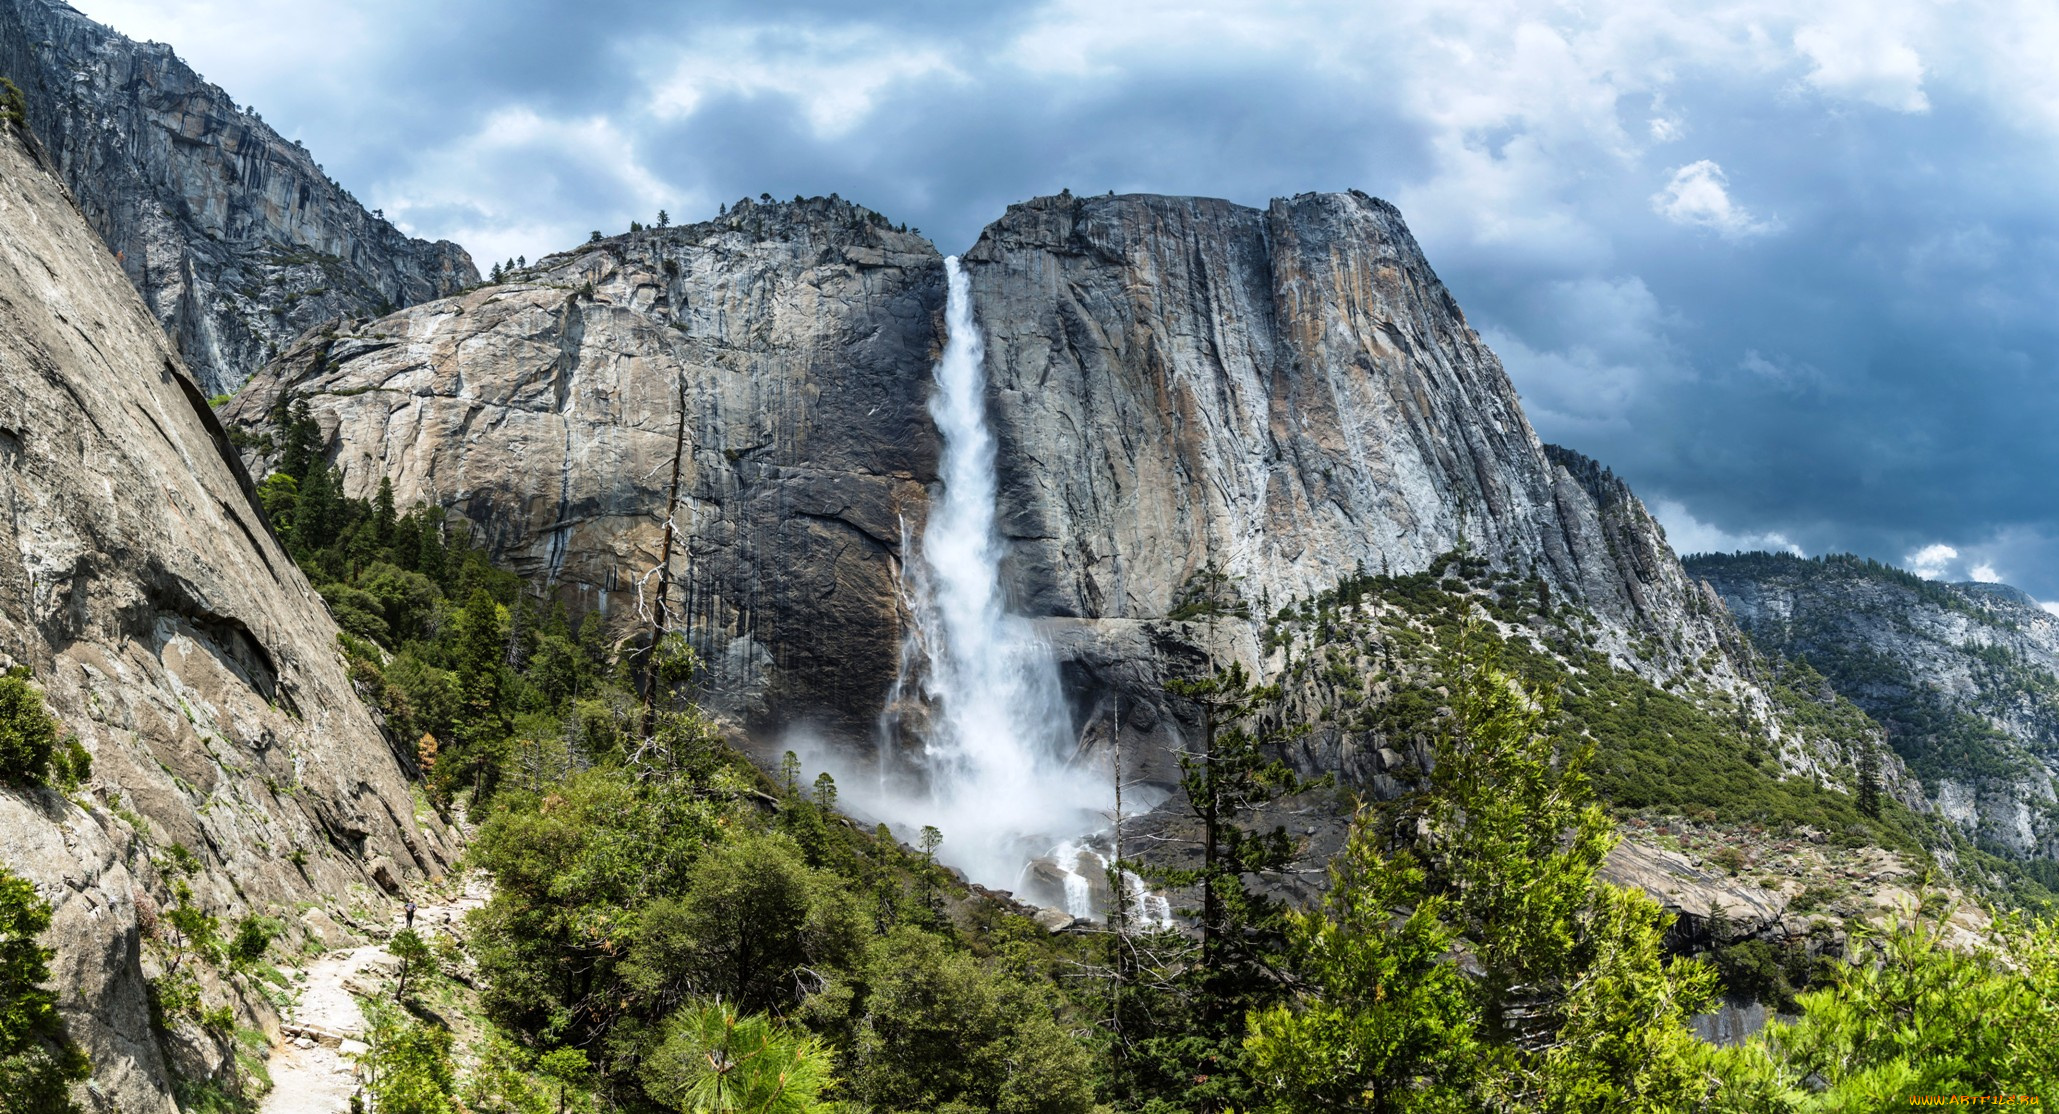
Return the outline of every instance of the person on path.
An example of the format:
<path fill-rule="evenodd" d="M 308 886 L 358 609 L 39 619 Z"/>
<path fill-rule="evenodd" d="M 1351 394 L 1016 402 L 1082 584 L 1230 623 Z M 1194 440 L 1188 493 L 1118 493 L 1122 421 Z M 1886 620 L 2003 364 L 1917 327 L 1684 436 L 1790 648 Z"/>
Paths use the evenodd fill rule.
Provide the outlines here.
<path fill-rule="evenodd" d="M 416 904 L 410 899 L 404 906 L 405 919 L 407 928 L 411 930 L 417 909 Z"/>

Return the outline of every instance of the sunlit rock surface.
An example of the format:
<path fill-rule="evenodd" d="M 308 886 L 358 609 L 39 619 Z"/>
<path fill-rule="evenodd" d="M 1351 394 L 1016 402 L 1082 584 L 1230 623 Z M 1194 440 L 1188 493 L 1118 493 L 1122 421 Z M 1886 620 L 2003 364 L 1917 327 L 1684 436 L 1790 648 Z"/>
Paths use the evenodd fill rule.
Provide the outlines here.
<path fill-rule="evenodd" d="M 252 912 L 296 922 L 309 905 L 348 912 L 375 895 L 377 871 L 403 884 L 441 871 L 450 853 L 441 831 L 418 820 L 397 760 L 351 689 L 336 647 L 337 632 L 321 601 L 261 523 L 224 434 L 164 334 L 59 184 L 10 133 L 0 136 L 0 666 L 29 665 L 58 721 L 93 755 L 92 780 L 69 799 L 54 790 L 0 789 L 0 858 L 54 905 L 55 983 L 69 1028 L 92 1057 L 98 1092 L 124 1112 L 171 1111 L 168 1070 L 210 1075 L 233 1051 L 183 1021 L 162 1044 L 153 1037 L 143 978 L 156 970 L 142 948 L 137 910 L 167 905 L 173 845 L 184 845 L 199 865 L 189 880 L 199 905 L 228 924 Z M 257 997 L 236 1000 L 238 1025 L 272 1026 L 271 1006 Z M 213 1005 L 231 992 L 203 975 Z"/>
<path fill-rule="evenodd" d="M 920 530 L 938 446 L 926 407 L 943 303 L 942 260 L 927 242 L 846 201 L 737 205 L 723 220 L 614 238 L 542 260 L 512 280 L 300 343 L 225 409 L 226 420 L 259 431 L 283 390 L 303 395 L 329 436 L 349 494 L 365 496 L 389 476 L 401 507 L 421 499 L 459 511 L 512 568 L 549 585 L 579 611 L 599 609 L 625 630 L 653 605 L 664 534 L 663 511 L 679 459 L 679 543 L 668 607 L 707 657 L 704 700 L 758 724 L 810 724 L 846 740 L 869 738 L 896 673 L 905 617 L 898 590 L 905 535 Z"/>

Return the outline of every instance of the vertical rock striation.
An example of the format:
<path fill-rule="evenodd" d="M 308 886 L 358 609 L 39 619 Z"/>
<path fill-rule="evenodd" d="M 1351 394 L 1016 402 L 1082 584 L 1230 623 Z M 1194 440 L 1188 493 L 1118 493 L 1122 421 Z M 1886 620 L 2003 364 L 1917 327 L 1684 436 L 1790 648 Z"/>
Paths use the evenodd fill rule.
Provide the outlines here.
<path fill-rule="evenodd" d="M 88 19 L 58 0 L 0 0 L 0 76 L 10 77 L 26 94 L 28 121 L 86 216 L 209 395 L 234 390 L 264 361 L 308 328 L 341 316 L 364 316 L 446 295 L 480 278 L 469 256 L 454 243 L 414 240 L 359 203 L 322 172 L 306 149 L 283 138 L 219 88 L 206 82 L 163 44 L 136 43 Z"/>
<path fill-rule="evenodd" d="M 1463 542 L 1501 567 L 1532 573 L 1597 616 L 1596 637 L 1616 662 L 1659 681 L 1706 668 L 1712 681 L 1763 706 L 1721 612 L 1682 572 L 1656 523 L 1622 482 L 1592 461 L 1538 440 L 1506 375 L 1432 270 L 1394 208 L 1354 192 L 1300 195 L 1259 210 L 1211 199 L 1146 196 L 1042 198 L 1011 207 L 966 255 L 983 327 L 1003 474 L 1004 529 L 1013 544 L 1013 580 L 1029 613 L 1059 618 L 1049 629 L 1087 671 L 1147 699 L 1157 680 L 1124 665 L 1145 656 L 1151 632 L 1137 625 L 1172 615 L 1185 585 L 1211 564 L 1230 575 L 1252 608 L 1273 608 L 1329 587 L 1355 572 L 1416 572 Z"/>
<path fill-rule="evenodd" d="M 94 1060 L 96 1094 L 122 1111 L 171 1111 L 170 1073 L 213 1074 L 233 1049 L 182 1020 L 161 1040 L 153 1033 L 144 980 L 152 970 L 139 927 L 166 898 L 181 844 L 198 862 L 190 881 L 198 905 L 228 922 L 251 912 L 295 918 L 311 903 L 341 910 L 382 886 L 439 871 L 448 852 L 439 832 L 417 821 L 402 769 L 348 683 L 327 611 L 259 518 L 225 435 L 150 314 L 63 190 L 11 133 L 0 137 L 0 666 L 29 665 L 53 713 L 93 756 L 92 781 L 69 798 L 50 788 L 0 788 L 0 862 L 31 880 L 54 907 L 54 969 L 67 1024 Z M 239 1025 L 272 1025 L 271 1006 L 210 985 L 211 1002 L 234 1001 Z"/>
<path fill-rule="evenodd" d="M 769 731 L 808 721 L 844 739 L 867 739 L 896 672 L 904 619 L 897 589 L 905 536 L 919 527 L 936 466 L 936 437 L 925 408 L 943 300 L 941 259 L 927 242 L 846 201 L 819 199 L 792 203 L 739 202 L 719 221 L 621 236 L 541 261 L 512 280 L 298 344 L 233 402 L 224 417 L 256 431 L 285 391 L 303 396 L 329 435 L 350 494 L 367 495 L 387 476 L 402 507 L 419 499 L 458 510 L 514 569 L 628 628 L 653 601 L 682 406 L 685 414 L 677 548 L 668 605 L 708 660 L 706 700 Z"/>

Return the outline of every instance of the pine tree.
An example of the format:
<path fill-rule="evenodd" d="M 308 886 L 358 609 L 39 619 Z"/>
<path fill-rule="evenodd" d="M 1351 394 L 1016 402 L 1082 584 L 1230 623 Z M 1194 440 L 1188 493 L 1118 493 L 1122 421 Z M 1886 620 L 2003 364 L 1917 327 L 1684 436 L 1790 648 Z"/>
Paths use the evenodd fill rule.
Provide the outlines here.
<path fill-rule="evenodd" d="M 1444 1109 L 1450 1103 L 1493 1109 L 1628 1112 L 1689 1107 L 1701 1094 L 1700 1043 L 1685 1022 L 1713 998 L 1714 974 L 1698 961 L 1666 959 L 1662 941 L 1672 918 L 1642 893 L 1602 882 L 1597 873 L 1616 837 L 1585 779 L 1592 743 L 1563 747 L 1554 741 L 1555 699 L 1512 679 L 1470 619 L 1443 667 L 1450 708 L 1438 732 L 1430 784 L 1412 800 L 1362 812 L 1322 911 L 1296 917 L 1294 964 L 1302 990 L 1291 1007 L 1270 1010 L 1255 1021 L 1251 1053 L 1292 1109 L 1325 1109 L 1362 1087 L 1374 1110 Z M 1454 980 L 1455 950 L 1476 973 Z"/>
<path fill-rule="evenodd" d="M 1879 819 L 1881 814 L 1881 796 L 1880 757 L 1877 748 L 1869 742 L 1862 742 L 1858 762 L 1858 786 L 1857 803 L 1860 811 L 1870 818 Z"/>
<path fill-rule="evenodd" d="M 280 451 L 279 471 L 304 484 L 312 468 L 319 463 L 323 449 L 321 429 L 304 399 L 289 391 L 283 394 L 272 415 Z"/>
<path fill-rule="evenodd" d="M 51 910 L 30 882 L 0 866 L 0 1076 L 7 1084 L 0 1096 L 0 1111 L 43 1114 L 74 1114 L 78 1109 L 67 1095 L 70 1082 L 86 1079 L 91 1065 L 69 1038 L 53 992 L 45 987 L 51 976 L 47 965 L 55 953 L 38 942 L 51 925 Z"/>
<path fill-rule="evenodd" d="M 782 757 L 780 771 L 785 797 L 791 799 L 795 796 L 802 770 L 800 761 L 795 751 L 787 750 Z"/>
<path fill-rule="evenodd" d="M 396 520 L 396 510 L 390 477 L 382 476 L 374 499 L 372 524 L 374 540 L 382 547 L 388 545 L 393 537 Z"/>

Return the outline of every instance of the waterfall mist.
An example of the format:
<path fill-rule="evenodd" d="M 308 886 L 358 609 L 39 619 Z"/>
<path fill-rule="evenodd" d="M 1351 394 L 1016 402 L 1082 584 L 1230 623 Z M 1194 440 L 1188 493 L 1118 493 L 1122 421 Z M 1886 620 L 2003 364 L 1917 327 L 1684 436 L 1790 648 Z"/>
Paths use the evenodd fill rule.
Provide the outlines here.
<path fill-rule="evenodd" d="M 920 565 L 909 578 L 909 603 L 917 628 L 922 690 L 929 713 L 920 748 L 927 800 L 909 801 L 911 824 L 922 814 L 944 834 L 940 857 L 985 885 L 1015 889 L 1027 861 L 1047 852 L 1062 839 L 1107 827 L 1114 796 L 1106 774 L 1074 759 L 1076 739 L 1052 654 L 1026 618 L 1009 612 L 1000 576 L 1003 545 L 995 526 L 997 489 L 995 441 L 986 416 L 983 342 L 974 317 L 968 278 L 956 256 L 947 260 L 947 343 L 934 371 L 936 389 L 929 407 L 944 444 L 940 470 L 943 489 L 920 539 Z"/>
<path fill-rule="evenodd" d="M 1000 570 L 1005 547 L 996 527 L 996 443 L 986 415 L 983 343 L 975 321 L 968 278 L 956 257 L 946 258 L 948 338 L 934 371 L 935 389 L 928 407 L 942 440 L 941 489 L 919 539 L 904 534 L 903 598 L 912 622 L 870 761 L 797 728 L 785 740 L 809 769 L 826 768 L 835 776 L 845 809 L 869 821 L 884 821 L 911 844 L 927 824 L 943 835 L 937 857 L 980 884 L 1083 917 L 1095 916 L 1112 901 L 1108 853 L 1096 845 L 1112 826 L 1116 796 L 1110 769 L 1082 754 L 1053 653 L 1028 619 L 1009 610 Z M 1147 923 L 1171 923 L 1170 907 L 1126 871 L 1120 885 L 1134 913 Z M 1164 799 L 1160 790 L 1126 789 L 1125 814 L 1137 815 Z"/>

